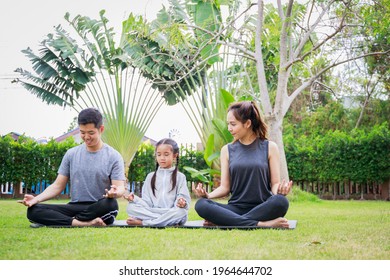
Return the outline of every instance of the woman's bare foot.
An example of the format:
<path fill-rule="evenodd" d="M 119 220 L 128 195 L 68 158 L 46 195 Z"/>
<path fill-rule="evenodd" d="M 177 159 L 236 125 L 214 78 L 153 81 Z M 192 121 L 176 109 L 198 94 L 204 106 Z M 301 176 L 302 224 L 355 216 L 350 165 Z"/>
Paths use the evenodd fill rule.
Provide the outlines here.
<path fill-rule="evenodd" d="M 126 220 L 127 225 L 128 224 L 129 225 L 142 225 L 142 220 L 137 219 L 130 217 Z"/>
<path fill-rule="evenodd" d="M 89 221 L 82 221 L 75 219 L 73 219 L 72 224 L 72 226 L 80 226 L 78 227 L 87 226 L 106 226 L 106 225 L 103 220 L 99 217 Z"/>
<path fill-rule="evenodd" d="M 205 220 L 203 224 L 203 226 L 215 226 L 217 225 L 207 220 Z"/>
<path fill-rule="evenodd" d="M 267 221 L 259 221 L 257 225 L 257 226 L 262 227 L 282 228 L 289 228 L 288 220 L 284 218 L 280 217 L 273 220 Z"/>

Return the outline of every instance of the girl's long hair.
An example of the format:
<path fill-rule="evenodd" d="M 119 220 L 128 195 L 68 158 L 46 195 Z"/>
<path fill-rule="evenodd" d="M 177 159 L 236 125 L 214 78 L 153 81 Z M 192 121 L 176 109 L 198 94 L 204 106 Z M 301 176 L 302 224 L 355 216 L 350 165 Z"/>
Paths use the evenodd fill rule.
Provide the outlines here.
<path fill-rule="evenodd" d="M 171 177 L 172 187 L 171 191 L 174 190 L 177 182 L 177 177 L 179 161 L 179 147 L 177 143 L 172 139 L 168 138 L 164 138 L 157 142 L 156 147 L 156 152 L 158 146 L 163 144 L 170 145 L 172 148 L 172 153 L 177 155 L 176 158 L 176 165 Z M 159 166 L 158 162 L 156 160 L 156 166 L 155 171 L 151 179 L 151 186 L 154 197 L 156 188 L 155 184 L 157 175 L 157 171 Z"/>
<path fill-rule="evenodd" d="M 262 140 L 266 140 L 267 138 L 268 128 L 261 114 L 260 110 L 257 105 L 254 101 L 242 101 L 238 102 L 235 102 L 230 105 L 227 112 L 232 112 L 235 118 L 239 121 L 244 124 L 248 120 L 252 121 L 251 122 L 252 131 Z"/>

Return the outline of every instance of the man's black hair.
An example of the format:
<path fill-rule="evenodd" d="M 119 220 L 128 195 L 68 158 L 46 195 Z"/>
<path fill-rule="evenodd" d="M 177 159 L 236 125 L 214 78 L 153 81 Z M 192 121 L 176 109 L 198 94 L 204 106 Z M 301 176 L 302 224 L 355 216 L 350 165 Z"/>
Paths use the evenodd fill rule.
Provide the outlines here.
<path fill-rule="evenodd" d="M 85 125 L 91 123 L 93 123 L 94 124 L 96 128 L 100 128 L 103 123 L 103 118 L 101 113 L 97 109 L 93 108 L 88 108 L 81 111 L 78 116 L 78 124 L 81 125 Z"/>

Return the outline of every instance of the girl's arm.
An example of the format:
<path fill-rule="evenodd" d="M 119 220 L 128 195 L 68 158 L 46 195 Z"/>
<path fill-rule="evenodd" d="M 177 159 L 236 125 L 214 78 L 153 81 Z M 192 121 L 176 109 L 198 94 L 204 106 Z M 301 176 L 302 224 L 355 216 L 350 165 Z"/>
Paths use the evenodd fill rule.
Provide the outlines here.
<path fill-rule="evenodd" d="M 153 195 L 151 189 L 151 184 L 150 186 L 151 181 L 151 177 L 149 173 L 146 178 L 142 187 L 142 198 L 136 195 L 134 195 L 133 202 L 139 204 L 140 204 L 146 207 L 151 207 L 153 206 L 151 201 L 150 196 Z"/>
<path fill-rule="evenodd" d="M 187 183 L 185 175 L 181 173 L 178 173 L 178 176 L 179 182 L 177 185 L 178 189 L 179 188 L 175 202 L 174 206 L 175 205 L 178 206 L 179 199 L 181 199 L 181 198 L 185 200 L 185 206 L 183 207 L 179 206 L 179 207 L 187 209 L 189 209 L 189 206 L 191 202 L 191 198 L 187 185 Z"/>

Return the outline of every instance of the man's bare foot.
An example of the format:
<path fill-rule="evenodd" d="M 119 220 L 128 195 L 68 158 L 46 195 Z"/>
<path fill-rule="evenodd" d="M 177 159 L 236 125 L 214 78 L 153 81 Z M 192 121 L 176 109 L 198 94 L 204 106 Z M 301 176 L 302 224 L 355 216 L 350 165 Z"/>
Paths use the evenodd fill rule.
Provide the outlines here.
<path fill-rule="evenodd" d="M 73 219 L 72 224 L 72 226 L 77 226 L 81 227 L 86 226 L 106 226 L 106 225 L 103 220 L 99 217 L 89 221 L 82 221 L 75 219 Z"/>
<path fill-rule="evenodd" d="M 207 220 L 205 220 L 203 224 L 203 226 L 215 226 L 217 225 Z"/>
<path fill-rule="evenodd" d="M 142 225 L 142 220 L 137 219 L 130 217 L 126 220 L 127 225 L 128 224 L 129 225 Z"/>
<path fill-rule="evenodd" d="M 273 220 L 267 221 L 259 221 L 257 225 L 257 226 L 262 227 L 282 228 L 289 228 L 288 220 L 284 218 L 280 217 Z"/>

